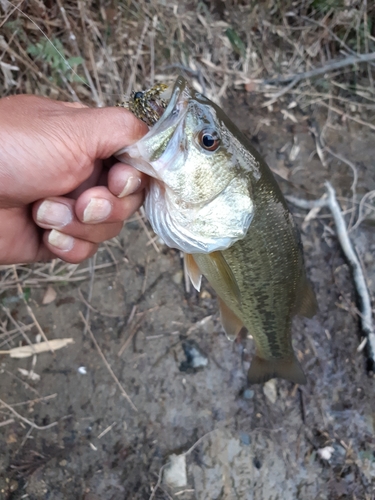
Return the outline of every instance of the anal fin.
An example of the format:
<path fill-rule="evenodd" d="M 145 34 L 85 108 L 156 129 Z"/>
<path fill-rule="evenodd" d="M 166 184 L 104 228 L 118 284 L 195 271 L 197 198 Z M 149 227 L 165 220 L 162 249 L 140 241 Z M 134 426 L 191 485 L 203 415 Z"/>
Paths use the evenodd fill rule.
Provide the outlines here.
<path fill-rule="evenodd" d="M 304 373 L 300 364 L 295 356 L 287 359 L 279 359 L 277 358 L 269 360 L 262 358 L 256 354 L 252 360 L 248 373 L 248 381 L 250 384 L 255 383 L 262 383 L 272 378 L 277 377 L 299 384 L 306 384 L 306 378 Z"/>
<path fill-rule="evenodd" d="M 225 288 L 226 295 L 231 296 L 236 302 L 239 307 L 241 303 L 241 294 L 237 282 L 233 273 L 231 269 L 225 259 L 221 251 L 216 251 L 209 254 L 208 255 L 217 272 L 220 276 L 223 284 Z"/>
<path fill-rule="evenodd" d="M 220 310 L 220 317 L 222 325 L 224 329 L 229 340 L 235 340 L 243 326 L 244 326 L 242 322 L 225 303 L 219 296 L 218 298 Z"/>
<path fill-rule="evenodd" d="M 199 292 L 200 290 L 202 278 L 202 274 L 199 268 L 194 259 L 193 255 L 186 253 L 184 253 L 184 265 L 187 273 L 195 289 Z"/>

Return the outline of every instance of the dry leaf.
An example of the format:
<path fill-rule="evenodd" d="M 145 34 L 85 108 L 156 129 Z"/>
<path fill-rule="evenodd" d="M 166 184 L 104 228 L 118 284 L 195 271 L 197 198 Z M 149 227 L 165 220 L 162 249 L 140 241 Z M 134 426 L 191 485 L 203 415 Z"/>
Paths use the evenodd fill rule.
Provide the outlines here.
<path fill-rule="evenodd" d="M 57 294 L 55 290 L 52 286 L 48 286 L 48 287 L 43 297 L 42 304 L 44 305 L 48 304 L 52 302 L 56 299 Z"/>
<path fill-rule="evenodd" d="M 51 349 L 55 351 L 64 347 L 74 342 L 73 338 L 64 338 L 60 339 L 54 339 L 47 342 L 41 342 L 37 344 L 28 345 L 15 348 L 11 349 L 7 351 L 0 351 L 0 354 L 9 354 L 13 358 L 24 358 L 28 357 L 44 352 L 50 351 Z"/>

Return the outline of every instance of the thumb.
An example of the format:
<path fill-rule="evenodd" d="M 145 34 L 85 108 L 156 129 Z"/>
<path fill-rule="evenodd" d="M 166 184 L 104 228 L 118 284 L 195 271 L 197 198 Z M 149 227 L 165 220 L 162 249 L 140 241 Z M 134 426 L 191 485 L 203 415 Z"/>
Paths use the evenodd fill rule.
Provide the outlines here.
<path fill-rule="evenodd" d="M 77 110 L 81 118 L 82 133 L 84 134 L 88 154 L 92 160 L 108 158 L 121 149 L 136 142 L 148 132 L 148 128 L 146 124 L 137 118 L 129 111 L 123 108 L 117 107 L 109 107 L 92 109 L 88 108 Z"/>

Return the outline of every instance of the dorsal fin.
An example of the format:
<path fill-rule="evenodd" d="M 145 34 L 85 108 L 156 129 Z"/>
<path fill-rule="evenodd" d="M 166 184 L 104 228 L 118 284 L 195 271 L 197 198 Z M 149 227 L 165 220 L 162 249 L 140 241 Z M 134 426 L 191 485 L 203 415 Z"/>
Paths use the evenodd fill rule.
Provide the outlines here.
<path fill-rule="evenodd" d="M 193 255 L 186 253 L 184 253 L 184 262 L 186 271 L 195 289 L 199 292 L 201 287 L 202 275 L 200 270 L 195 260 L 194 259 Z"/>
<path fill-rule="evenodd" d="M 220 317 L 222 325 L 229 340 L 235 340 L 243 326 L 244 326 L 242 322 L 225 303 L 219 296 L 218 298 L 220 310 Z"/>

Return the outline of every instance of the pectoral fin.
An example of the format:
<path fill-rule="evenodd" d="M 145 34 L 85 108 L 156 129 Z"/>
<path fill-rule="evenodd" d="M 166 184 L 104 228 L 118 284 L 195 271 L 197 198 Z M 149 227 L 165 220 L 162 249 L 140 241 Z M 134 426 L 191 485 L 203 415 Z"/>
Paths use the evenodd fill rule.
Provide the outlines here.
<path fill-rule="evenodd" d="M 219 296 L 220 317 L 222 325 L 229 340 L 235 340 L 243 326 L 244 326 L 242 322 L 225 303 Z"/>
<path fill-rule="evenodd" d="M 272 378 L 277 377 L 299 384 L 306 384 L 306 378 L 301 366 L 295 356 L 288 359 L 276 359 L 266 360 L 255 354 L 248 372 L 248 383 L 262 383 Z"/>
<path fill-rule="evenodd" d="M 316 298 L 314 293 L 310 284 L 304 276 L 300 290 L 297 297 L 297 301 L 294 308 L 293 313 L 304 316 L 308 318 L 312 318 L 316 313 L 318 309 Z"/>
<path fill-rule="evenodd" d="M 232 271 L 226 261 L 221 251 L 217 251 L 209 254 L 208 257 L 210 258 L 211 262 L 215 268 L 216 272 L 220 277 L 222 283 L 224 287 L 222 294 L 226 296 L 230 296 L 240 307 L 241 301 L 241 296 L 239 288 L 235 278 Z"/>
<path fill-rule="evenodd" d="M 201 287 L 202 275 L 200 270 L 194 259 L 193 255 L 185 253 L 184 254 L 184 263 L 186 271 L 195 289 L 199 292 Z"/>

